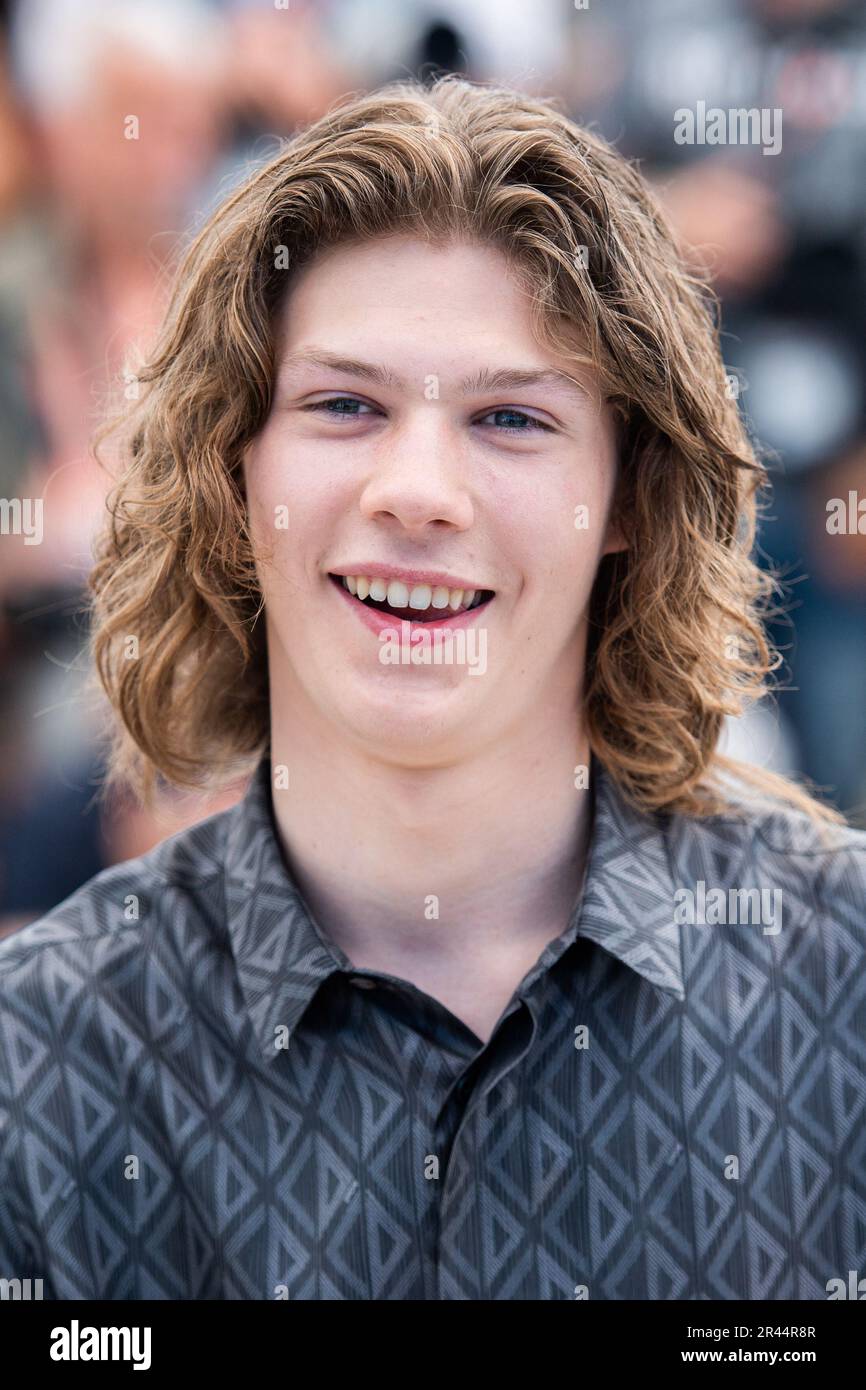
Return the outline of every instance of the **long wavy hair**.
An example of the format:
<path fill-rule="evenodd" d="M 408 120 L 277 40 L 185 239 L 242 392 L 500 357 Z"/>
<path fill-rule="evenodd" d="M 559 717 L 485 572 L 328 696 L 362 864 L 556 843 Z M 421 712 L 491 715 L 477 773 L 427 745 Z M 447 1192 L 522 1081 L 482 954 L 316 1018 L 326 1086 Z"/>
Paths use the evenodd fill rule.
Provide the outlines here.
<path fill-rule="evenodd" d="M 95 439 L 96 457 L 109 434 L 119 439 L 122 470 L 113 487 L 91 577 L 93 669 L 117 716 L 110 731 L 105 784 L 122 783 L 148 805 L 160 777 L 176 787 L 215 789 L 252 768 L 269 743 L 269 705 L 263 607 L 249 531 L 241 456 L 268 416 L 275 365 L 275 320 L 296 269 L 326 246 L 407 232 L 439 241 L 470 238 L 503 251 L 527 292 L 538 340 L 572 360 L 591 361 L 619 424 L 620 476 L 616 505 L 629 549 L 603 558 L 592 590 L 583 708 L 591 749 L 634 806 L 701 816 L 734 808 L 733 783 L 827 823 L 845 819 L 791 780 L 725 758 L 716 750 L 724 719 L 768 691 L 767 678 L 782 662 L 763 629 L 778 582 L 751 559 L 759 497 L 768 475 L 745 430 L 719 352 L 718 305 L 704 275 L 688 267 L 650 189 L 636 168 L 597 135 L 573 123 L 550 101 L 448 75 L 429 86 L 406 80 L 342 100 L 329 114 L 287 142 L 222 203 L 180 256 L 161 333 L 137 378 L 136 399 L 102 426 Z"/>

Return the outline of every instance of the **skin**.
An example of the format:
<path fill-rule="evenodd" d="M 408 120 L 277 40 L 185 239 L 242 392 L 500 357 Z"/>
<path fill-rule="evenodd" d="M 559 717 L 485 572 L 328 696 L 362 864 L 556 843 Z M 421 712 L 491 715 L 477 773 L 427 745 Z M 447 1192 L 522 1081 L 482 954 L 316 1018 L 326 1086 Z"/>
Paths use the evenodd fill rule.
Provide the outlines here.
<path fill-rule="evenodd" d="M 432 245 L 410 236 L 341 246 L 316 257 L 293 278 L 280 318 L 273 409 L 243 458 L 250 520 L 263 593 L 269 654 L 273 765 L 289 768 L 289 788 L 274 791 L 275 818 L 283 851 L 318 925 L 357 965 L 410 981 L 443 1003 L 485 1042 L 522 978 L 568 922 L 582 879 L 588 836 L 588 797 L 574 786 L 574 767 L 590 761 L 580 708 L 590 590 L 602 555 L 625 545 L 610 516 L 618 472 L 613 419 L 591 370 L 553 356 L 532 335 L 528 301 L 499 250 L 473 243 Z M 328 572 L 365 573 L 360 560 L 472 578 L 496 596 L 477 621 L 487 628 L 487 669 L 471 676 L 465 665 L 382 665 L 379 641 L 328 579 Z M 515 368 L 566 372 L 573 382 L 460 389 L 465 378 Z M 400 382 L 384 385 L 362 374 L 300 362 L 299 357 L 327 353 L 388 367 Z M 588 506 L 589 528 L 575 529 L 576 506 Z M 313 410 L 312 404 L 347 397 L 359 403 Z M 288 529 L 274 525 L 279 506 L 288 507 Z M 436 894 L 439 918 L 431 920 L 424 904 Z"/>

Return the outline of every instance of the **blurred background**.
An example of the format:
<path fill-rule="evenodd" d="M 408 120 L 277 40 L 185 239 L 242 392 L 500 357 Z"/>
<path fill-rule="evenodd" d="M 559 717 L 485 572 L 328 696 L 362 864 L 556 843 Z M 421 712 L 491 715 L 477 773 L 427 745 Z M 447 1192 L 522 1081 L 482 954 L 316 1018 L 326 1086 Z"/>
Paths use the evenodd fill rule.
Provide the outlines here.
<path fill-rule="evenodd" d="M 711 267 L 723 308 L 724 352 L 732 392 L 769 459 L 774 489 L 758 535 L 761 563 L 779 569 L 789 586 L 786 615 L 771 630 L 785 658 L 778 695 L 725 729 L 726 750 L 777 770 L 805 774 L 858 825 L 866 825 L 866 293 L 866 5 L 836 0 L 357 0 L 22 0 L 0 6 L 0 499 L 43 499 L 44 535 L 0 512 L 0 935 L 40 916 L 107 864 L 141 853 L 167 835 L 237 799 L 241 786 L 212 801 L 165 793 L 155 815 L 144 815 L 121 797 L 100 806 L 97 733 L 106 716 L 86 696 L 84 584 L 109 482 L 88 452 L 110 383 L 129 381 L 164 308 L 166 260 L 251 167 L 272 157 L 281 139 L 323 113 L 338 96 L 398 77 L 454 71 L 559 98 L 567 111 L 639 159 L 697 260 Z M 761 142 L 700 142 L 700 102 L 708 109 L 756 108 L 783 111 L 781 151 L 766 155 Z M 679 143 L 675 111 L 695 111 L 695 139 Z M 828 531 L 830 499 L 843 499 L 847 524 Z"/>

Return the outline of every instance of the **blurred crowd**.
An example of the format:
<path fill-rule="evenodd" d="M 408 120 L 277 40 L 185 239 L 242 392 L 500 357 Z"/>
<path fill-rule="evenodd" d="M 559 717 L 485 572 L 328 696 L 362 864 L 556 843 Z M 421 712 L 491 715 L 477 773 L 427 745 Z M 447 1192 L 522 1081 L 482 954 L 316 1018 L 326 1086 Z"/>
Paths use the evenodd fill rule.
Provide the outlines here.
<path fill-rule="evenodd" d="M 130 379 L 164 308 L 168 261 L 227 192 L 299 126 L 323 114 L 337 97 L 401 76 L 457 71 L 559 98 L 568 113 L 639 157 L 697 262 L 710 267 L 723 307 L 724 353 L 732 388 L 774 478 L 759 537 L 760 562 L 780 570 L 790 589 L 771 634 L 785 656 L 778 694 L 724 731 L 727 750 L 782 771 L 804 773 L 857 823 L 866 824 L 866 529 L 827 530 L 828 501 L 866 497 L 866 138 L 866 6 L 855 0 L 337 0 L 22 0 L 0 4 L 0 498 L 42 498 L 46 525 L 40 545 L 22 534 L 0 534 L 0 934 L 44 913 L 104 865 L 141 853 L 169 833 L 235 799 L 240 787 L 216 801 L 165 792 L 156 813 L 146 815 L 121 796 L 101 804 L 99 734 L 105 715 L 87 691 L 85 581 L 110 479 L 91 457 L 91 435 L 118 380 Z M 680 143 L 674 112 L 707 107 L 782 110 L 782 148 L 772 154 L 757 143 Z"/>

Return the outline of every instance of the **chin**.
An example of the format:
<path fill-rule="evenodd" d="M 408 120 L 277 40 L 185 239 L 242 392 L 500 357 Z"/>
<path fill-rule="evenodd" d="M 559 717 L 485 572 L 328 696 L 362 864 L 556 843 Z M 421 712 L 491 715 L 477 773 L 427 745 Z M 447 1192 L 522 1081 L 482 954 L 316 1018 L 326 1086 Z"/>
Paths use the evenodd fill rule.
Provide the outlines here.
<path fill-rule="evenodd" d="M 396 758 L 408 765 L 421 765 L 433 758 L 441 759 L 465 743 L 473 728 L 477 729 L 478 714 L 470 693 L 457 684 L 449 684 L 425 672 L 419 681 L 416 672 L 398 672 L 410 676 L 407 680 L 348 682 L 340 690 L 335 709 L 336 721 L 345 734 L 391 761 Z"/>

